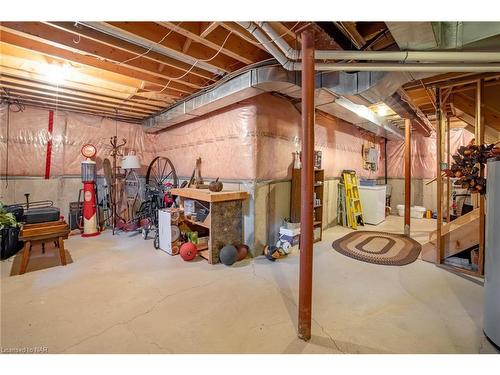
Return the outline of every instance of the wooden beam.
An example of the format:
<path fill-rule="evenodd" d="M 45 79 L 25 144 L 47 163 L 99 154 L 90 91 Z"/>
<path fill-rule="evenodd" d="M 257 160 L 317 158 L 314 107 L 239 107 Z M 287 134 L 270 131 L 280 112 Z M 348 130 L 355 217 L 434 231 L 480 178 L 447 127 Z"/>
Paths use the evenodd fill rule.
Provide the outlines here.
<path fill-rule="evenodd" d="M 213 31 L 218 27 L 218 22 L 201 22 L 201 26 L 200 35 L 201 38 L 205 38 Z"/>
<path fill-rule="evenodd" d="M 213 73 L 207 71 L 198 67 L 193 68 L 191 64 L 186 63 L 165 55 L 134 44 L 98 31 L 84 25 L 78 24 L 77 26 L 72 22 L 43 22 L 49 25 L 71 33 L 77 36 L 86 38 L 106 45 L 115 48 L 138 55 L 143 55 L 144 58 L 158 63 L 172 69 L 166 71 L 166 74 L 173 76 L 178 76 L 189 71 L 189 75 L 195 75 L 205 80 L 211 80 L 215 81 Z"/>
<path fill-rule="evenodd" d="M 0 67 L 0 82 L 7 83 L 19 86 L 35 89 L 42 91 L 56 92 L 94 101 L 101 101 L 111 103 L 121 103 L 131 95 L 136 93 L 129 93 L 121 96 L 107 95 L 97 91 L 90 91 L 88 86 L 85 89 L 78 85 L 75 85 L 70 82 L 65 82 L 57 86 L 46 82 L 38 76 L 33 74 L 28 76 L 19 74 L 16 71 L 8 70 L 4 67 Z M 151 110 L 158 110 L 166 106 L 169 102 L 158 103 L 153 101 L 144 103 L 144 100 L 133 100 L 138 107 Z"/>
<path fill-rule="evenodd" d="M 337 22 L 337 24 L 341 29 L 343 32 L 351 41 L 358 50 L 362 48 L 366 43 L 366 41 L 356 28 L 356 23 L 354 22 Z"/>
<path fill-rule="evenodd" d="M 25 105 L 38 106 L 59 110 L 66 110 L 79 112 L 83 112 L 95 115 L 100 116 L 116 117 L 116 111 L 105 111 L 86 108 L 61 103 L 57 104 L 54 102 L 48 101 L 34 100 L 26 98 L 21 98 L 21 102 L 27 104 Z M 138 122 L 142 121 L 143 117 L 123 115 L 123 111 L 118 111 L 119 116 L 128 118 L 132 120 L 132 119 Z"/>
<path fill-rule="evenodd" d="M 480 145 L 484 144 L 484 137 L 485 131 L 484 122 L 485 118 L 484 89 L 484 80 L 480 79 L 477 83 L 476 92 L 475 115 L 476 123 L 475 132 L 476 130 L 475 139 L 476 145 Z M 485 241 L 485 201 L 485 196 L 480 194 L 479 203 L 479 213 L 480 217 L 479 234 L 479 248 L 478 271 L 480 275 L 484 275 L 484 263 Z M 480 169 L 480 177 L 484 178 L 485 174 L 484 166 L 482 165 Z"/>
<path fill-rule="evenodd" d="M 190 46 L 193 40 L 190 38 L 188 37 L 187 36 L 183 45 L 182 50 L 183 53 L 187 53 Z"/>
<path fill-rule="evenodd" d="M 197 33 L 200 25 L 196 22 L 184 22 L 179 26 L 171 22 L 159 22 L 159 24 L 184 36 L 211 49 L 213 54 L 220 50 L 220 53 L 230 57 L 246 65 L 262 60 L 270 56 L 262 51 L 247 41 L 242 39 L 235 34 L 228 35 L 230 31 L 224 28 L 220 28 L 203 37 Z M 224 46 L 221 50 L 222 44 Z"/>
<path fill-rule="evenodd" d="M 123 100 L 122 103 L 109 103 L 101 101 L 93 101 L 91 100 L 78 98 L 74 96 L 51 92 L 34 90 L 32 89 L 3 83 L 0 83 L 0 87 L 8 88 L 10 93 L 14 96 L 27 97 L 34 99 L 40 99 L 41 101 L 52 100 L 58 102 L 72 104 L 72 105 L 98 109 L 111 109 L 113 110 L 119 107 L 124 109 L 139 116 L 147 116 L 157 111 L 151 110 L 145 110 L 135 106 L 134 103 L 127 103 L 127 100 Z"/>
<path fill-rule="evenodd" d="M 212 60 L 208 61 L 204 61 L 205 64 L 210 65 L 213 69 L 217 69 L 228 74 L 232 69 L 236 61 L 234 59 L 222 54 L 215 56 L 216 52 L 196 44 L 192 45 L 187 55 L 182 52 L 182 47 L 184 43 L 184 36 L 180 33 L 181 26 L 177 27 L 176 31 L 172 32 L 162 24 L 153 22 L 107 22 L 107 24 L 120 30 L 125 31 L 148 42 L 158 43 L 162 37 L 171 32 L 168 38 L 161 42 L 161 46 L 175 54 L 200 60 Z"/>
<path fill-rule="evenodd" d="M 447 168 L 451 168 L 451 148 L 450 119 L 447 115 L 445 124 L 446 126 L 445 130 L 446 136 L 446 158 Z M 447 219 L 447 223 L 451 222 L 450 202 L 451 194 L 451 181 L 450 176 L 447 176 L 446 181 L 447 190 L 446 191 L 446 197 Z"/>
<path fill-rule="evenodd" d="M 46 77 L 46 67 L 51 64 L 70 67 L 66 81 L 70 80 L 75 85 L 90 87 L 95 87 L 97 91 L 111 93 L 119 96 L 136 91 L 143 81 L 135 78 L 127 77 L 123 75 L 68 61 L 64 59 L 57 58 L 32 51 L 9 44 L 0 41 L 0 49 L 2 52 L 2 68 L 18 72 L 24 75 L 37 75 Z"/>
<path fill-rule="evenodd" d="M 405 135 L 404 152 L 405 158 L 404 162 L 405 180 L 405 199 L 404 232 L 405 236 L 410 237 L 411 232 L 410 221 L 411 194 L 411 119 L 404 119 L 405 129 Z"/>
<path fill-rule="evenodd" d="M 87 65 L 89 57 L 93 60 L 97 59 L 98 64 L 95 63 L 91 66 L 99 67 L 112 72 L 120 73 L 123 69 L 134 70 L 147 80 L 151 77 L 158 77 L 157 82 L 166 82 L 172 79 L 171 88 L 186 93 L 191 93 L 196 89 L 204 86 L 205 81 L 198 77 L 195 78 L 187 76 L 180 80 L 175 79 L 175 77 L 158 72 L 158 63 L 153 61 L 141 58 L 122 63 L 137 56 L 137 55 L 104 45 L 89 39 L 82 38 L 78 44 L 75 44 L 74 37 L 71 33 L 60 31 L 56 33 L 55 29 L 45 24 L 34 22 L 3 22 L 0 29 L 47 45 L 72 52 L 63 56 L 55 56 L 64 58 L 70 61 L 80 62 L 75 57 L 75 53 L 86 57 Z M 2 40 L 10 44 L 20 45 L 5 40 L 2 31 Z M 133 78 L 138 78 L 138 74 Z"/>
<path fill-rule="evenodd" d="M 168 82 L 168 80 L 163 79 L 134 70 L 92 57 L 51 46 L 44 43 L 15 35 L 5 31 L 1 32 L 2 41 L 55 58 L 63 59 L 70 62 L 74 62 L 85 65 L 130 77 L 142 80 L 146 82 L 150 85 L 156 87 L 159 92 Z M 188 90 L 178 89 L 175 84 L 171 84 L 168 89 L 163 90 L 162 93 L 167 96 L 174 99 L 178 99 L 184 94 L 189 92 Z M 2 30 L 1 25 L 0 30 Z"/>
<path fill-rule="evenodd" d="M 453 94 L 453 103 L 456 108 L 469 115 L 475 117 L 475 113 L 476 109 L 474 100 L 467 96 L 462 93 Z M 483 102 L 483 114 L 485 126 L 491 127 L 497 131 L 500 131 L 500 121 L 499 117 L 486 108 Z"/>
<path fill-rule="evenodd" d="M 221 22 L 220 25 L 222 27 L 229 31 L 231 31 L 239 37 L 244 40 L 256 47 L 267 53 L 267 51 L 265 47 L 255 39 L 253 35 L 251 34 L 241 26 L 234 22 Z"/>
<path fill-rule="evenodd" d="M 283 35 L 283 38 L 288 41 L 286 42 L 292 43 L 296 41 L 296 40 L 300 42 L 300 35 L 298 35 L 282 22 L 269 22 L 270 26 L 277 31 L 279 35 Z M 295 29 L 298 30 L 297 26 Z M 293 24 L 291 27 L 293 28 Z"/>
<path fill-rule="evenodd" d="M 444 253 L 444 242 L 442 236 L 443 214 L 442 206 L 443 180 L 441 167 L 442 159 L 442 139 L 443 117 L 441 98 L 441 89 L 436 87 L 436 94 L 435 92 L 436 102 L 436 158 L 437 204 L 437 214 L 436 247 L 436 256 L 435 263 L 439 265 L 442 261 L 442 257 Z"/>

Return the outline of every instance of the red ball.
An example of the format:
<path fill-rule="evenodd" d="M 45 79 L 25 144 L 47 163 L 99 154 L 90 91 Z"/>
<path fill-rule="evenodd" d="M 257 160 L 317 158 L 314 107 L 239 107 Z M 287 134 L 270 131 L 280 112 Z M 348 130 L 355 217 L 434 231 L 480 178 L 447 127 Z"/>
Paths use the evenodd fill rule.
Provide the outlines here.
<path fill-rule="evenodd" d="M 185 242 L 187 243 L 182 244 L 180 248 L 180 254 L 183 259 L 183 260 L 188 261 L 193 260 L 196 256 L 197 252 L 197 248 L 196 245 L 190 242 Z"/>

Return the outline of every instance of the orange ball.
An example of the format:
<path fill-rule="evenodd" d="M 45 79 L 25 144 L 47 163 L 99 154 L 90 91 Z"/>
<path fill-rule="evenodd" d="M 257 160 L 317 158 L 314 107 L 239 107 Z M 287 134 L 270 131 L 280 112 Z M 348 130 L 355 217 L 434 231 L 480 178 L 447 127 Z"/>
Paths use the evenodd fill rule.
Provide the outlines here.
<path fill-rule="evenodd" d="M 180 254 L 184 261 L 190 261 L 192 260 L 196 257 L 197 253 L 197 249 L 196 245 L 190 242 L 185 242 L 187 243 L 182 244 L 180 248 Z"/>

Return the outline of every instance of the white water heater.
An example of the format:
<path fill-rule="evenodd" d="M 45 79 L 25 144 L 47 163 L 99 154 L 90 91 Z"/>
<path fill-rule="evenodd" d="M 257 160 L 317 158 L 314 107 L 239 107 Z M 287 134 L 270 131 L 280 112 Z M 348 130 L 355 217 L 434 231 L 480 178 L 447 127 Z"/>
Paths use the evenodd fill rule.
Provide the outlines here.
<path fill-rule="evenodd" d="M 485 264 L 485 299 L 484 322 L 484 332 L 488 338 L 498 346 L 500 346 L 500 231 L 498 230 L 500 221 L 500 157 L 488 159 L 487 168 L 486 218 Z"/>

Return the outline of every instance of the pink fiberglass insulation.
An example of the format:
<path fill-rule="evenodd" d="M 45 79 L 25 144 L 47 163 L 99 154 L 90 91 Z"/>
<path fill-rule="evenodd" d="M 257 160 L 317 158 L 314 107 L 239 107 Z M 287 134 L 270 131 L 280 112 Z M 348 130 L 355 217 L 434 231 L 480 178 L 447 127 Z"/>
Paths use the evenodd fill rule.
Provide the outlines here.
<path fill-rule="evenodd" d="M 300 150 L 300 130 L 301 114 L 290 102 L 285 99 L 268 94 L 263 94 L 255 98 L 257 110 L 257 149 L 257 180 L 266 180 L 290 178 L 293 159 L 293 152 Z M 364 131 L 359 130 L 356 126 L 334 117 L 317 112 L 315 123 L 315 150 L 322 151 L 322 167 L 325 171 L 325 178 L 340 177 L 341 170 L 352 169 L 357 171 L 359 176 L 367 178 L 376 178 L 384 174 L 381 152 L 379 159 L 379 171 L 373 172 L 363 169 L 362 164 L 362 149 L 363 141 L 371 141 L 380 152 L 382 140 Z"/>
<path fill-rule="evenodd" d="M 235 104 L 166 130 L 155 136 L 155 147 L 157 154 L 167 157 L 172 161 L 176 169 L 178 176 L 190 176 L 195 166 L 197 157 L 202 158 L 201 173 L 202 177 L 241 180 L 254 179 L 256 175 L 255 154 L 256 103 L 254 99 L 249 99 Z"/>
<path fill-rule="evenodd" d="M 51 175 L 80 175 L 81 146 L 90 142 L 97 147 L 98 174 L 102 174 L 102 160 L 110 155 L 109 138 L 116 134 L 120 140 L 124 137 L 128 142 L 123 152 L 135 151 L 140 157 L 143 167 L 140 173 L 145 174 L 147 166 L 155 156 L 161 155 L 171 159 L 179 176 L 190 177 L 198 157 L 202 157 L 202 177 L 242 180 L 266 180 L 290 178 L 294 151 L 300 150 L 300 113 L 288 100 L 267 93 L 257 96 L 155 134 L 145 133 L 140 125 L 121 122 L 102 117 L 55 110 L 54 118 Z M 315 149 L 322 151 L 322 165 L 326 178 L 339 177 L 342 169 L 355 169 L 361 177 L 376 178 L 384 176 L 383 149 L 383 140 L 344 121 L 317 111 L 315 130 Z M 9 164 L 8 171 L 9 175 L 44 176 L 46 158 L 49 110 L 27 106 L 21 113 L 10 112 L 9 141 Z M 412 172 L 414 178 L 432 178 L 435 174 L 435 137 L 426 138 L 415 133 L 412 144 Z M 404 142 L 388 141 L 388 177 L 404 178 L 403 163 Z M 375 173 L 363 169 L 361 150 L 364 141 L 372 141 L 380 152 L 379 168 Z M 0 173 L 4 176 L 7 148 L 7 108 L 3 105 L 0 109 Z M 458 147 L 471 141 L 472 134 L 464 130 L 455 130 L 451 132 L 452 152 Z"/>
<path fill-rule="evenodd" d="M 142 165 L 147 166 L 155 154 L 153 141 L 154 137 L 143 132 L 142 127 L 138 125 L 115 121 L 107 118 L 64 111 L 54 111 L 54 124 L 53 122 L 51 176 L 66 175 L 80 175 L 80 162 L 84 159 L 80 153 L 81 147 L 87 143 L 94 144 L 97 148 L 98 173 L 102 173 L 102 160 L 109 156 L 110 150 L 109 139 L 117 131 L 118 139 L 127 138 L 125 153 L 132 150 L 141 156 Z M 10 112 L 9 129 L 7 129 L 7 107 L 3 105 L 0 109 L 0 137 L 1 173 L 5 175 L 7 154 L 7 130 L 9 134 L 8 145 L 9 160 L 8 175 L 33 176 L 43 176 L 45 172 L 46 151 L 49 138 L 48 125 L 50 110 L 27 106 L 23 112 Z"/>
<path fill-rule="evenodd" d="M 436 177 L 437 160 L 436 157 L 436 138 L 434 133 L 429 137 L 425 137 L 415 132 L 412 136 L 412 153 L 411 158 L 412 172 L 412 178 L 420 178 L 431 179 Z M 388 178 L 404 178 L 404 141 L 389 141 L 387 145 L 387 150 Z M 453 156 L 459 146 L 468 144 L 474 135 L 467 130 L 460 128 L 450 130 L 450 151 Z"/>

